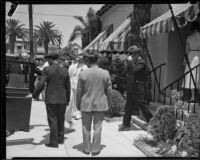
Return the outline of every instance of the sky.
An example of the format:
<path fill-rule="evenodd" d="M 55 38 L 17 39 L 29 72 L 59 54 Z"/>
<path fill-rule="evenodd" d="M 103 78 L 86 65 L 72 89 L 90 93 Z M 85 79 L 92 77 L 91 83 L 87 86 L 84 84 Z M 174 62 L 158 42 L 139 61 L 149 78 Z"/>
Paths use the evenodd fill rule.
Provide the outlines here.
<path fill-rule="evenodd" d="M 73 30 L 73 29 L 76 25 L 80 25 L 81 23 L 76 20 L 73 16 L 75 15 L 82 16 L 86 16 L 87 10 L 88 12 L 89 7 L 91 7 L 96 11 L 97 11 L 101 8 L 103 4 L 74 4 L 76 5 L 67 4 L 57 5 L 53 4 L 49 5 L 43 4 L 44 5 L 40 4 L 41 5 L 33 5 L 33 26 L 38 25 L 43 21 L 50 21 L 54 23 L 55 25 L 55 29 L 60 30 L 63 36 L 63 41 L 61 47 L 63 47 L 67 46 L 69 37 Z M 25 24 L 25 28 L 29 29 L 28 9 L 28 5 L 20 5 L 20 3 L 15 11 L 15 12 L 11 18 L 16 19 L 20 20 L 22 24 Z M 10 2 L 6 2 L 6 19 L 9 19 L 10 17 L 7 16 L 7 14 L 10 8 L 11 4 Z M 36 13 L 45 14 L 49 14 L 47 15 L 39 15 Z M 54 15 L 64 15 L 62 16 L 52 16 Z"/>

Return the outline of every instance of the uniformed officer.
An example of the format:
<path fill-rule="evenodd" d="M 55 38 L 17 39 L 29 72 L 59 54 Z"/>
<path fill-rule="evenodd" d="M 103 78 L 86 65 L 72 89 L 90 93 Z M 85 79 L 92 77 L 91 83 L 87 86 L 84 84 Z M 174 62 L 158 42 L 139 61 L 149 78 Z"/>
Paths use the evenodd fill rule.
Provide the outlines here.
<path fill-rule="evenodd" d="M 128 76 L 126 101 L 125 109 L 125 113 L 123 119 L 123 124 L 119 127 L 119 131 L 121 131 L 126 130 L 130 128 L 130 123 L 132 114 L 135 115 L 139 115 L 140 111 L 140 109 L 142 113 L 146 119 L 148 123 L 152 115 L 149 110 L 147 106 L 148 106 L 148 101 L 146 98 L 145 80 L 145 76 L 147 68 L 145 61 L 141 56 L 141 49 L 134 45 L 128 49 L 129 54 L 128 59 L 128 65 L 127 70 Z"/>

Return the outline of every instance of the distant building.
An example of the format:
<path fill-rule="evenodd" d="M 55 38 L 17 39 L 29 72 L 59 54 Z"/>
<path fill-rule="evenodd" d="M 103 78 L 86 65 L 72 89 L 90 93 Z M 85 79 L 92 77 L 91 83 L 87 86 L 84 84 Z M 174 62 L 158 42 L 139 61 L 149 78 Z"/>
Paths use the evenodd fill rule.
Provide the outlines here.
<path fill-rule="evenodd" d="M 74 54 L 80 54 L 82 52 L 82 48 L 79 44 L 75 43 L 74 42 L 71 46 L 71 48 L 74 52 Z"/>

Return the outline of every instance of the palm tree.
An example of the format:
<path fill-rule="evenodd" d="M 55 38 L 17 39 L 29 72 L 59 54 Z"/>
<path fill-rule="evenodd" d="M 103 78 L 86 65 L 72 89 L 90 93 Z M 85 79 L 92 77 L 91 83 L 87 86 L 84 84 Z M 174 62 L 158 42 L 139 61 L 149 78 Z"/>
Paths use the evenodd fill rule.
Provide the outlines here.
<path fill-rule="evenodd" d="M 43 43 L 45 52 L 45 55 L 49 54 L 48 53 L 48 46 L 50 42 L 54 45 L 57 44 L 58 46 L 60 42 L 61 44 L 61 40 L 62 36 L 63 35 L 59 34 L 59 31 L 54 29 L 55 25 L 53 22 L 45 21 L 43 21 L 39 26 L 37 25 L 35 26 L 37 30 L 38 39 L 37 42 L 39 44 Z"/>
<path fill-rule="evenodd" d="M 130 46 L 131 45 L 135 44 L 139 46 L 137 47 L 143 48 L 144 53 L 143 54 L 144 57 L 147 61 L 147 49 L 146 42 L 145 40 L 140 38 L 140 28 L 149 22 L 150 22 L 151 4 L 134 4 L 134 8 L 131 19 L 131 33 L 129 38 L 130 42 Z"/>
<path fill-rule="evenodd" d="M 74 52 L 72 48 L 72 43 L 69 43 L 67 46 L 62 49 L 61 54 L 62 56 L 67 58 L 68 59 L 73 59 L 74 57 Z"/>
<path fill-rule="evenodd" d="M 69 42 L 72 42 L 76 37 L 81 35 L 82 37 L 82 44 L 83 48 L 97 36 L 101 30 L 101 25 L 99 17 L 96 14 L 93 8 L 90 7 L 86 15 L 86 19 L 80 16 L 74 16 L 74 18 L 78 20 L 83 25 L 79 25 L 75 26 L 73 31 L 69 39 Z"/>
<path fill-rule="evenodd" d="M 24 24 L 20 24 L 22 23 L 18 20 L 16 19 L 10 19 L 6 20 L 6 39 L 10 38 L 9 39 L 10 45 L 10 53 L 14 53 L 16 39 L 17 37 L 23 39 L 23 41 L 26 37 L 26 34 L 27 32 L 25 28 L 23 28 Z"/>

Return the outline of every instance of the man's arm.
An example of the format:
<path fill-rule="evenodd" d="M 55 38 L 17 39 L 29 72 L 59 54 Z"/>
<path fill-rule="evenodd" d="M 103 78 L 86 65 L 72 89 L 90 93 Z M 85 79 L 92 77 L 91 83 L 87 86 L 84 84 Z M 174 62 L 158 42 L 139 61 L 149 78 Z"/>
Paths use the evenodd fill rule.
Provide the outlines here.
<path fill-rule="evenodd" d="M 105 92 L 107 96 L 108 102 L 108 106 L 111 107 L 112 105 L 112 85 L 111 78 L 108 71 L 107 70 L 106 84 L 105 89 L 106 87 Z"/>
<path fill-rule="evenodd" d="M 43 90 L 48 77 L 48 67 L 45 67 L 41 76 L 41 78 L 38 82 L 36 86 L 35 90 L 33 94 L 33 98 L 35 98 L 39 96 L 39 95 L 42 91 Z"/>
<path fill-rule="evenodd" d="M 81 99 L 83 95 L 84 86 L 84 82 L 82 78 L 82 74 L 81 73 L 78 81 L 77 89 L 76 98 L 77 103 L 76 101 L 76 104 L 78 109 L 80 110 L 80 109 L 81 105 L 80 107 L 81 103 Z"/>
<path fill-rule="evenodd" d="M 66 92 L 67 102 L 69 105 L 70 97 L 70 84 L 69 73 L 68 76 L 68 80 L 66 84 Z"/>

